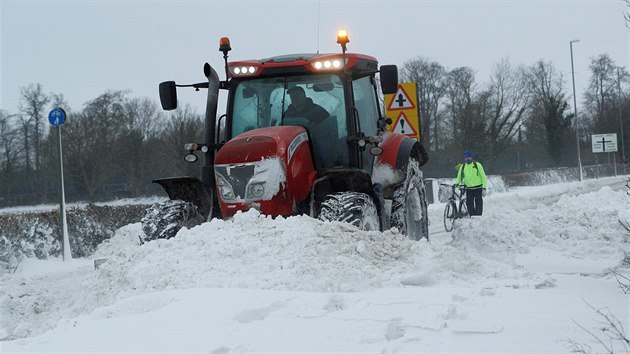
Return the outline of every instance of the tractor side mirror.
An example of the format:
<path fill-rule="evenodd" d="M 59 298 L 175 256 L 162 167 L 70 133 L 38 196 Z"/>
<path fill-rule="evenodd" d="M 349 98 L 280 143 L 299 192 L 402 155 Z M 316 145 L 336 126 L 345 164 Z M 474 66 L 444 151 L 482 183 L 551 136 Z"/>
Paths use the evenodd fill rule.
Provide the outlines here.
<path fill-rule="evenodd" d="M 384 65 L 380 67 L 380 79 L 381 87 L 383 94 L 394 94 L 397 92 L 398 84 L 398 70 L 396 65 Z"/>
<path fill-rule="evenodd" d="M 163 109 L 168 111 L 173 110 L 177 108 L 177 97 L 176 86 L 175 81 L 167 81 L 159 84 L 159 89 L 160 101 Z"/>

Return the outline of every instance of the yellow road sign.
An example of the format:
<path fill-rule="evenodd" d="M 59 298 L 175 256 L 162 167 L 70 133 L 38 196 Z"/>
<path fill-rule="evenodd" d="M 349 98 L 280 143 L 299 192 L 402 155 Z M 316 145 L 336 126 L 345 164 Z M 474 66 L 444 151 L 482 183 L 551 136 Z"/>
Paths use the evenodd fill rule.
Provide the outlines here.
<path fill-rule="evenodd" d="M 398 91 L 394 94 L 385 95 L 386 117 L 392 119 L 392 124 L 386 127 L 388 131 L 400 133 L 420 140 L 420 127 L 417 106 L 418 108 L 416 88 L 416 84 L 412 82 L 398 84 Z"/>

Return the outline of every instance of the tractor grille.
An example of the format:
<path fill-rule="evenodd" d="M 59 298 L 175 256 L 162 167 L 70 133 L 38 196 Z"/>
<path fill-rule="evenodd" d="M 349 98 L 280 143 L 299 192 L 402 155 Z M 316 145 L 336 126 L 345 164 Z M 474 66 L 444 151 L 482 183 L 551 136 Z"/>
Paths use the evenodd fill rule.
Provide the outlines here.
<path fill-rule="evenodd" d="M 221 174 L 232 187 L 237 200 L 241 199 L 245 199 L 246 189 L 248 183 L 254 174 L 255 164 L 245 164 L 243 165 L 215 165 L 215 169 L 216 173 Z"/>

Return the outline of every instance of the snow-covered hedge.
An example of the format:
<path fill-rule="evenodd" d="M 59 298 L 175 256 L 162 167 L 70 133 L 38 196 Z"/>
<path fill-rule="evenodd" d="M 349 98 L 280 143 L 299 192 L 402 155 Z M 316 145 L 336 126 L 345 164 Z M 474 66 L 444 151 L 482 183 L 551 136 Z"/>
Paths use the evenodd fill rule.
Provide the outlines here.
<path fill-rule="evenodd" d="M 577 168 L 556 168 L 552 169 L 547 169 L 502 175 L 504 179 L 509 186 L 529 186 L 542 185 L 565 182 L 578 180 L 578 175 Z"/>
<path fill-rule="evenodd" d="M 60 212 L 54 211 L 0 215 L 0 266 L 12 266 L 23 257 L 46 259 L 51 256 L 61 256 Z M 73 257 L 83 257 L 91 254 L 102 241 L 111 237 L 116 229 L 131 223 L 139 222 L 145 211 L 146 205 L 101 206 L 91 205 L 84 207 L 78 207 L 67 209 L 67 215 L 68 233 Z"/>

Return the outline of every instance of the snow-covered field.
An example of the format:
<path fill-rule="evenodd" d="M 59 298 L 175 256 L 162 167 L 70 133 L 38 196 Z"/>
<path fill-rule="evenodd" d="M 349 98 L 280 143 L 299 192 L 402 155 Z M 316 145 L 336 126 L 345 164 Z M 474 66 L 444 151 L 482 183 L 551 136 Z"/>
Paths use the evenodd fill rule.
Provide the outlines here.
<path fill-rule="evenodd" d="M 176 238 L 138 245 L 139 223 L 125 226 L 89 259 L 77 259 L 71 262 L 29 260 L 22 263 L 16 273 L 0 276 L 0 349 L 0 353 L 29 352 L 174 352 L 225 353 L 278 352 L 355 352 L 392 353 L 415 352 L 568 352 L 575 350 L 606 351 L 596 336 L 617 352 L 629 349 L 619 342 L 609 340 L 599 329 L 606 327 L 596 309 L 615 317 L 630 331 L 629 296 L 623 293 L 608 269 L 618 266 L 629 247 L 630 234 L 617 221 L 630 218 L 630 200 L 621 177 L 518 189 L 486 196 L 484 216 L 458 222 L 453 233 L 445 233 L 442 224 L 443 204 L 430 205 L 431 243 L 409 241 L 394 232 L 361 232 L 343 224 L 324 223 L 303 216 L 272 220 L 253 211 L 238 215 L 231 221 L 216 220 L 182 232 Z M 107 262 L 94 271 L 93 260 L 108 258 Z"/>

